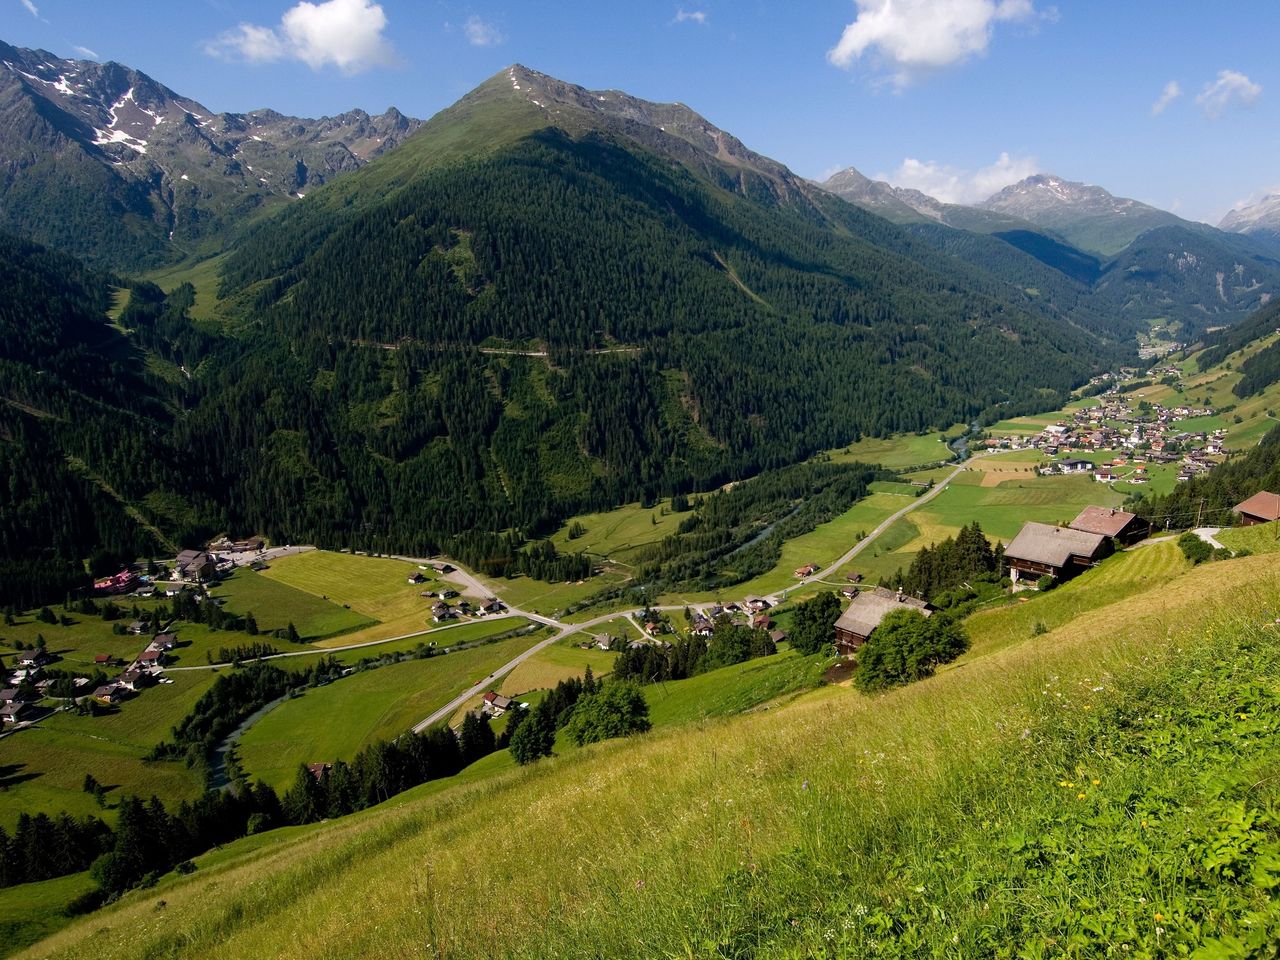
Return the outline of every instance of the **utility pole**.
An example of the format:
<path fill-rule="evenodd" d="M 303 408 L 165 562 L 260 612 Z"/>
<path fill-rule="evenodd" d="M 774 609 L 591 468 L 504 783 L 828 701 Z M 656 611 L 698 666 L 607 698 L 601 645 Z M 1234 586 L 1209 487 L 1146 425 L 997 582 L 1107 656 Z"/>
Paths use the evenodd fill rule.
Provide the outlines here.
<path fill-rule="evenodd" d="M 1199 503 L 1195 527 L 1199 528 L 1201 524 L 1201 520 L 1203 509 L 1207 498 L 1201 498 Z"/>

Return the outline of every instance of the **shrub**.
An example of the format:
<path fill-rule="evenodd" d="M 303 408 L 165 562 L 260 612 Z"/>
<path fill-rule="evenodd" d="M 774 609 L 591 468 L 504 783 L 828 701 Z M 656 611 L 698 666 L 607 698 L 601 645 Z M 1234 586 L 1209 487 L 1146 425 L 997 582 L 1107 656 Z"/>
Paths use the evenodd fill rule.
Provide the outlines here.
<path fill-rule="evenodd" d="M 583 697 L 578 701 L 566 729 L 570 737 L 580 746 L 586 744 L 646 731 L 650 728 L 647 703 L 638 685 L 630 682 L 614 682 L 606 685 L 601 692 Z"/>
<path fill-rule="evenodd" d="M 1046 574 L 1038 579 L 1036 583 L 1037 589 L 1041 591 L 1047 591 L 1051 589 L 1055 586 L 1057 581 L 1052 575 Z"/>
<path fill-rule="evenodd" d="M 889 613 L 857 652 L 855 681 L 860 690 L 871 691 L 909 683 L 932 675 L 937 665 L 952 661 L 968 648 L 968 639 L 960 625 L 941 612 L 927 618 L 916 609 L 903 609 Z"/>
<path fill-rule="evenodd" d="M 1196 566 L 1213 558 L 1213 548 L 1196 534 L 1189 531 L 1180 536 L 1177 541 L 1179 547 L 1186 558 Z"/>

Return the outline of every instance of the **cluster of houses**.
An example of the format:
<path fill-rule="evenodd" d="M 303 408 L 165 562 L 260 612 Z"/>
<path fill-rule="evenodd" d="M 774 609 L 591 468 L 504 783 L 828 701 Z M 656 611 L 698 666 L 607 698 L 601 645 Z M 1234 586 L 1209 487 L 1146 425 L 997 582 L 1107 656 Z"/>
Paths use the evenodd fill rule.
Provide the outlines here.
<path fill-rule="evenodd" d="M 158 682 L 163 682 L 163 668 L 177 642 L 176 634 L 165 632 L 155 635 L 132 661 L 127 663 L 110 654 L 98 654 L 94 661 L 96 669 L 124 668 L 115 678 L 84 695 L 99 703 L 111 705 Z M 42 678 L 45 669 L 56 659 L 42 648 L 18 653 L 15 669 L 5 678 L 8 686 L 0 690 L 0 723 L 16 725 L 38 719 L 41 712 L 37 704 L 46 696 L 56 680 Z M 90 684 L 90 678 L 80 676 L 72 679 L 72 688 L 77 691 L 76 699 L 81 699 L 79 691 Z M 137 622 L 130 626 L 130 633 L 143 634 L 148 632 L 147 624 Z"/>
<path fill-rule="evenodd" d="M 131 594 L 144 599 L 158 595 L 175 596 L 186 586 L 196 586 L 214 581 L 230 573 L 236 565 L 235 554 L 260 553 L 265 544 L 260 538 L 240 541 L 221 541 L 223 552 L 217 553 L 199 549 L 183 550 L 177 554 L 167 575 L 153 577 L 141 573 L 135 568 L 126 568 L 114 575 L 94 580 L 94 593 L 105 597 Z"/>
<path fill-rule="evenodd" d="M 113 705 L 132 694 L 137 693 L 162 681 L 164 667 L 169 660 L 171 651 L 177 646 L 177 635 L 167 631 L 157 633 L 131 663 L 122 664 L 120 659 L 108 654 L 98 654 L 95 658 L 95 666 L 101 668 L 124 666 L 124 670 L 115 678 L 95 688 L 91 695 L 94 700 L 105 705 Z M 148 625 L 139 620 L 129 626 L 130 634 L 143 635 L 149 631 Z"/>
<path fill-rule="evenodd" d="M 441 623 L 460 617 L 482 617 L 502 613 L 506 607 L 496 598 L 490 597 L 475 604 L 465 599 L 459 600 L 455 603 L 449 603 L 459 597 L 459 593 L 451 588 L 431 591 L 424 591 L 419 595 L 424 599 L 433 601 L 431 608 L 432 622 Z M 424 582 L 410 577 L 410 582 Z"/>
<path fill-rule="evenodd" d="M 28 722 L 37 718 L 40 712 L 37 703 L 54 681 L 41 679 L 45 667 L 53 662 L 54 658 L 44 648 L 20 652 L 16 659 L 15 668 L 4 676 L 5 687 L 0 690 L 0 722 L 6 725 Z"/>
<path fill-rule="evenodd" d="M 1140 410 L 1133 407 L 1130 397 L 1115 393 L 1102 395 L 1099 406 L 1073 411 L 1071 418 L 1045 427 L 1040 433 L 1029 436 L 1004 436 L 983 441 L 988 449 L 1034 449 L 1051 456 L 1067 455 L 1062 459 L 1041 468 L 1043 474 L 1093 474 L 1096 480 L 1108 483 L 1120 481 L 1137 484 L 1148 483 L 1147 468 L 1149 464 L 1178 464 L 1180 482 L 1212 469 L 1226 452 L 1224 441 L 1226 430 L 1220 428 L 1213 431 L 1179 429 L 1179 422 L 1213 415 L 1213 409 L 1184 406 L 1168 408 L 1158 403 L 1150 403 Z M 1113 459 L 1101 462 L 1070 457 L 1070 453 L 1091 453 L 1104 451 L 1118 454 Z"/>

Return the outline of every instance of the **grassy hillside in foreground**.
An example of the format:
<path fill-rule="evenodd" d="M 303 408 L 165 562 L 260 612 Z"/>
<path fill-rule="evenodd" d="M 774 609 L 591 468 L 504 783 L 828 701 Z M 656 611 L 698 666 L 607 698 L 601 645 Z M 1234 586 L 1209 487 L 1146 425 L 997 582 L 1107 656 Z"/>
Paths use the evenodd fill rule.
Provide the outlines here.
<path fill-rule="evenodd" d="M 662 731 L 635 741 L 606 743 L 467 786 L 422 790 L 388 806 L 143 892 L 54 936 L 29 955 L 66 957 L 417 956 L 454 957 L 853 956 L 1097 955 L 1125 943 L 1133 956 L 1170 955 L 1213 939 L 1273 942 L 1280 920 L 1268 898 L 1280 857 L 1274 813 L 1280 757 L 1280 640 L 1272 624 L 1280 587 L 1271 557 L 1252 557 L 1200 567 L 1120 602 L 1115 610 L 971 660 L 922 683 L 873 698 L 832 686 L 772 711 Z M 1169 596 L 1195 600 L 1170 614 L 1162 611 Z M 1228 946 L 1207 956 L 1258 955 Z M 502 857 L 494 857 L 493 837 L 503 833 Z"/>

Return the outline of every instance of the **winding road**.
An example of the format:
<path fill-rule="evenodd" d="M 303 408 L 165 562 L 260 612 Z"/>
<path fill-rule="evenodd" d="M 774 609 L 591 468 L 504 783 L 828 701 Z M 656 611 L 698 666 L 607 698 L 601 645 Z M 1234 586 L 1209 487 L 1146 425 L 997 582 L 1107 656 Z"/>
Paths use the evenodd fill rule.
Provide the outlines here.
<path fill-rule="evenodd" d="M 525 619 L 552 628 L 552 633 L 458 695 L 414 726 L 413 731 L 417 733 L 452 716 L 460 707 L 492 687 L 496 681 L 547 647 L 577 632 L 588 631 L 618 617 L 634 617 L 641 609 L 615 610 L 583 622 L 568 623 L 508 605 L 506 613 L 489 616 L 488 620 Z M 988 454 L 980 453 L 958 463 L 953 471 L 927 491 L 884 520 L 834 562 L 816 573 L 799 581 L 787 590 L 823 582 L 867 548 L 899 519 L 933 500 L 974 460 Z M 268 660 L 356 650 L 427 636 L 434 639 L 473 620 L 387 638 L 321 649 L 310 647 L 260 658 Z M 455 570 L 446 576 L 477 597 L 490 597 L 491 591 L 474 576 L 455 564 Z M 227 663 L 168 667 L 167 672 L 223 669 Z M 311 549 L 306 547 L 289 547 L 273 553 L 277 555 Z M 425 559 L 401 556 L 393 558 L 420 564 L 428 563 Z M 666 611 L 683 609 L 683 605 L 666 605 L 653 608 Z"/>
<path fill-rule="evenodd" d="M 585 631 L 619 617 L 633 617 L 640 609 L 613 611 L 587 621 L 570 624 L 509 607 L 511 615 L 519 615 L 559 629 L 553 634 L 522 653 L 432 713 L 413 728 L 415 733 L 419 733 L 436 723 L 449 718 L 463 705 L 492 687 L 494 681 L 504 676 L 543 649 L 576 632 Z M 830 565 L 811 576 L 797 582 L 798 587 L 820 582 L 847 564 L 871 544 L 899 519 L 937 497 L 975 459 L 988 454 L 981 453 L 960 462 L 953 471 L 926 492 L 884 520 L 866 536 Z M 667 605 L 653 608 L 659 610 L 682 610 L 682 605 Z"/>

